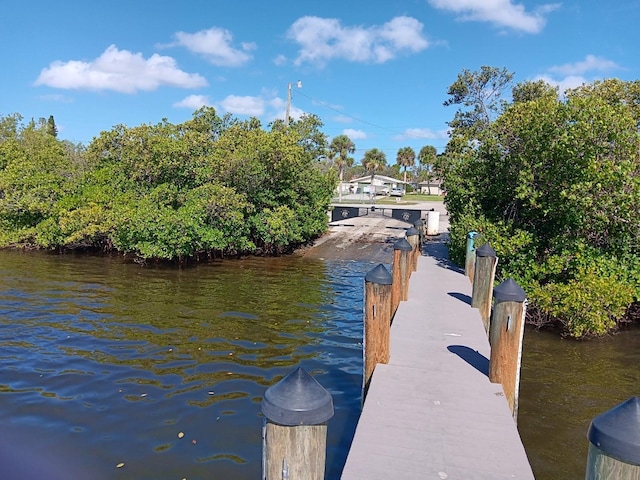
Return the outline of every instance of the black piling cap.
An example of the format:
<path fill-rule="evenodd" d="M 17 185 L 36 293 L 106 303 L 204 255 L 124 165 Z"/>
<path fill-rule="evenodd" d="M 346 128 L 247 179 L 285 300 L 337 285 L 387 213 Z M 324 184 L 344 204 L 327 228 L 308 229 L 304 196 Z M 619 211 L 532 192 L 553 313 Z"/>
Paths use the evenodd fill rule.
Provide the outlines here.
<path fill-rule="evenodd" d="M 419 235 L 419 231 L 414 227 L 410 227 L 406 232 L 406 236 L 415 236 Z"/>
<path fill-rule="evenodd" d="M 413 249 L 412 245 L 405 239 L 407 238 L 402 238 L 394 243 L 394 250 L 407 251 L 412 251 Z"/>
<path fill-rule="evenodd" d="M 493 289 L 493 294 L 494 298 L 498 301 L 505 301 L 524 302 L 526 298 L 526 292 L 511 278 L 509 278 L 503 282 L 499 285 Z"/>
<path fill-rule="evenodd" d="M 382 263 L 370 270 L 365 276 L 365 281 L 367 282 L 379 284 L 384 285 L 390 285 L 394 282 L 391 274 Z"/>
<path fill-rule="evenodd" d="M 640 465 L 640 397 L 631 397 L 630 399 L 593 419 L 588 431 L 588 438 L 590 442 L 608 456 L 628 464 Z"/>
<path fill-rule="evenodd" d="M 496 257 L 496 253 L 494 249 L 487 243 L 476 249 L 476 256 L 481 257 Z"/>
<path fill-rule="evenodd" d="M 266 418 L 274 423 L 287 426 L 306 425 L 318 425 L 324 423 L 334 415 L 333 403 L 331 394 L 306 372 L 303 368 L 299 367 L 276 384 L 266 390 L 262 403 L 262 411 Z"/>

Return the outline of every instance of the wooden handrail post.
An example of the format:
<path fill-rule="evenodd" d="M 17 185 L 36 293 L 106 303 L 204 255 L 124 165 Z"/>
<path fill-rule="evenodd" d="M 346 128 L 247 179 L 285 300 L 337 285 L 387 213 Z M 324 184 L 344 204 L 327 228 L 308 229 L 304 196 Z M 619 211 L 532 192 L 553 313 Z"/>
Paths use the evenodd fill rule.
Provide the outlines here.
<path fill-rule="evenodd" d="M 412 247 L 412 251 L 410 263 L 411 271 L 417 271 L 417 262 L 419 254 L 420 254 L 421 246 L 419 243 L 419 234 L 418 230 L 414 227 L 410 227 L 406 232 L 406 236 L 407 240 Z"/>
<path fill-rule="evenodd" d="M 364 373 L 363 382 L 366 389 L 377 363 L 389 363 L 389 351 L 392 298 L 392 276 L 384 266 L 380 264 L 365 275 L 365 307 L 363 353 Z"/>
<path fill-rule="evenodd" d="M 492 293 L 497 263 L 496 252 L 491 248 L 489 244 L 485 244 L 476 250 L 475 270 L 473 282 L 471 307 L 478 308 L 485 330 L 489 335 L 489 324 L 491 313 L 491 305 Z"/>
<path fill-rule="evenodd" d="M 524 291 L 514 280 L 509 278 L 494 289 L 495 302 L 490 327 L 490 340 L 491 348 L 489 368 L 489 378 L 492 383 L 501 383 L 506 398 L 514 419 L 517 419 L 519 385 L 523 335 L 524 331 L 524 320 L 526 312 L 526 296 Z"/>
<path fill-rule="evenodd" d="M 465 275 L 469 278 L 471 283 L 473 283 L 475 262 L 475 239 L 478 233 L 474 231 L 467 233 L 466 249 L 465 268 Z"/>
<path fill-rule="evenodd" d="M 391 312 L 392 318 L 395 313 L 401 300 L 407 300 L 408 293 L 407 270 L 407 253 L 413 249 L 406 239 L 403 238 L 397 241 L 394 245 L 394 252 L 392 270 L 392 299 Z"/>
<path fill-rule="evenodd" d="M 413 248 L 406 238 L 402 238 L 394 244 L 394 257 L 398 256 L 398 262 L 394 262 L 393 275 L 394 281 L 398 277 L 399 295 L 398 301 L 404 301 L 408 300 L 408 295 L 409 281 L 411 273 L 411 266 L 410 261 Z"/>
<path fill-rule="evenodd" d="M 588 430 L 589 447 L 587 465 L 586 480 L 624 479 L 640 479 L 640 397 L 631 397 L 630 399 L 593 419 Z"/>
<path fill-rule="evenodd" d="M 285 478 L 316 480 L 323 480 L 325 476 L 327 422 L 334 414 L 332 395 L 303 369 L 299 367 L 276 384 L 266 390 L 261 406 L 265 419 L 263 426 L 263 480 L 281 480 Z"/>
<path fill-rule="evenodd" d="M 418 231 L 419 235 L 419 245 L 422 246 L 424 242 L 425 238 L 425 230 L 424 223 L 422 219 L 418 219 L 413 224 L 414 228 Z"/>

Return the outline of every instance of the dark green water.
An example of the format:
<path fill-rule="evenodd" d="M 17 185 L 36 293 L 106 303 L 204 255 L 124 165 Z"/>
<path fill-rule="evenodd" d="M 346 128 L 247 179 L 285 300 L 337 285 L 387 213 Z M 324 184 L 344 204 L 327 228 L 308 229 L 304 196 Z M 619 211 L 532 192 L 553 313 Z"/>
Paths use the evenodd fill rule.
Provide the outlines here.
<path fill-rule="evenodd" d="M 359 414 L 362 367 L 362 302 L 364 274 L 375 265 L 364 262 L 327 262 L 293 257 L 223 261 L 187 269 L 142 267 L 111 258 L 0 251 L 0 425 L 0 461 L 6 474 L 6 462 L 34 470 L 33 478 L 62 479 L 260 479 L 262 418 L 259 407 L 264 390 L 300 365 L 332 393 L 336 412 L 328 424 L 327 479 L 339 478 Z M 538 480 L 583 478 L 587 448 L 586 431 L 591 418 L 640 392 L 640 332 L 634 331 L 592 342 L 572 342 L 531 330 L 525 334 L 519 420 L 520 432 Z"/>
<path fill-rule="evenodd" d="M 588 445 L 587 432 L 592 419 L 634 396 L 640 396 L 640 329 L 635 329 L 597 340 L 581 341 L 563 340 L 555 333 L 527 329 L 524 338 L 518 423 L 520 434 L 537 480 L 584 479 L 586 466 Z"/>

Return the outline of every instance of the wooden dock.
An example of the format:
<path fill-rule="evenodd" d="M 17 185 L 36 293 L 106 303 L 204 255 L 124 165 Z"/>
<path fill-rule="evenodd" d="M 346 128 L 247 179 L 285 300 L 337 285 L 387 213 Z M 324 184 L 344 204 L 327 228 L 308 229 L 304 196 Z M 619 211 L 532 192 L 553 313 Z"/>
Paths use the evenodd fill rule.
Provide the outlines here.
<path fill-rule="evenodd" d="M 401 302 L 391 326 L 390 361 L 376 366 L 342 476 L 343 480 L 441 479 L 468 480 L 535 479 L 501 386 L 488 380 L 490 348 L 480 315 L 476 309 L 471 308 L 471 285 L 464 272 L 448 262 L 446 247 L 442 242 L 426 242 L 416 270 L 411 276 L 408 301 Z"/>

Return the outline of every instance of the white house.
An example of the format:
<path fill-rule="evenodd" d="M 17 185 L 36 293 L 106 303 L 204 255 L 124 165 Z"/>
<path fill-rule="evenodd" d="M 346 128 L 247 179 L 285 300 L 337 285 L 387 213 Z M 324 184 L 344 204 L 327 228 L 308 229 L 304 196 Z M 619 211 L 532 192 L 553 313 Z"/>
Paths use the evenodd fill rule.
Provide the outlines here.
<path fill-rule="evenodd" d="M 444 193 L 442 186 L 442 181 L 439 179 L 432 179 L 429 181 L 423 181 L 418 184 L 418 188 L 419 192 L 424 194 L 439 195 L 443 195 Z"/>
<path fill-rule="evenodd" d="M 392 188 L 398 188 L 396 187 L 404 188 L 408 183 L 394 178 L 382 175 L 373 175 L 373 183 L 374 191 L 379 194 L 388 194 Z M 371 190 L 371 175 L 367 175 L 362 177 L 351 179 L 349 182 L 349 188 L 351 193 L 369 193 Z"/>

